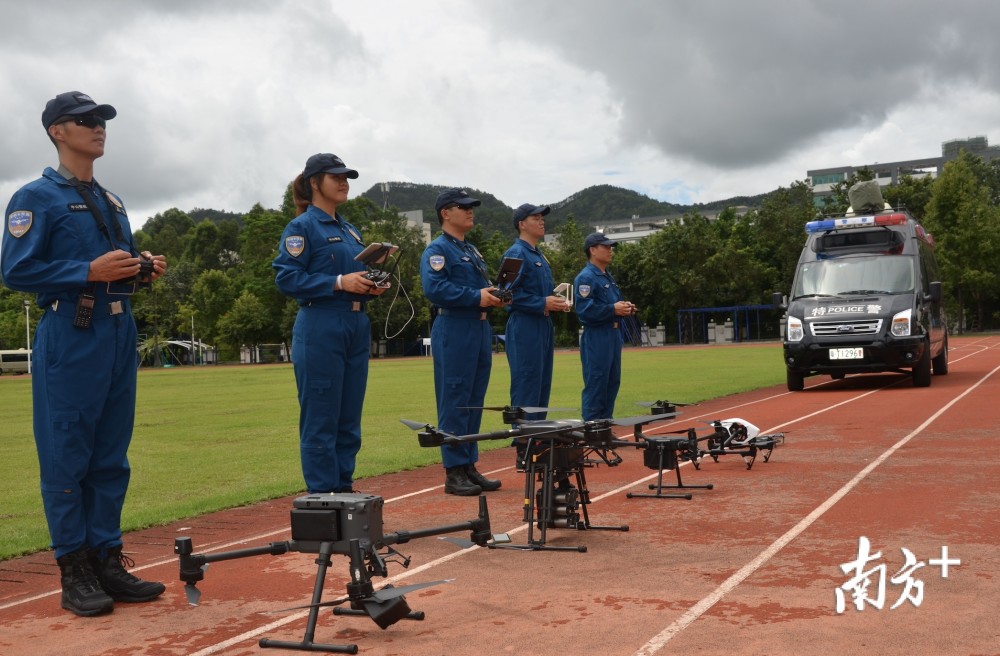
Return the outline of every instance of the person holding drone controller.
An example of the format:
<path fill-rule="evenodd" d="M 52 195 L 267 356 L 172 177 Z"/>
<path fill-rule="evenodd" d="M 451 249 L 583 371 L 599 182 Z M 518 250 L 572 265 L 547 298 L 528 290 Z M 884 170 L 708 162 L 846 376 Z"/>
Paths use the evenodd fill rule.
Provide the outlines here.
<path fill-rule="evenodd" d="M 292 358 L 300 405 L 300 458 L 305 481 L 309 494 L 352 492 L 357 454 L 361 446 L 361 418 L 367 379 L 370 348 L 370 321 L 364 310 L 367 302 L 385 291 L 389 283 L 376 284 L 357 257 L 366 248 L 359 231 L 336 212 L 338 207 L 347 200 L 350 179 L 357 179 L 358 172 L 347 167 L 342 159 L 328 152 L 310 156 L 302 173 L 292 182 L 292 192 L 298 215 L 287 224 L 280 241 L 278 255 L 272 263 L 279 292 L 295 299 L 299 306 L 293 330 Z"/>
<path fill-rule="evenodd" d="M 492 331 L 488 317 L 488 309 L 505 304 L 490 281 L 485 261 L 475 246 L 465 240 L 465 236 L 474 226 L 474 208 L 482 204 L 460 189 L 449 189 L 438 195 L 434 208 L 443 231 L 422 253 L 420 272 L 424 295 L 436 309 L 437 315 L 432 324 L 431 339 L 438 421 L 439 429 L 458 436 L 478 433 L 492 365 Z M 462 496 L 471 496 L 501 488 L 501 481 L 485 478 L 476 468 L 479 447 L 476 442 L 441 446 L 443 464 L 446 472 L 444 493 Z"/>
<path fill-rule="evenodd" d="M 136 251 L 126 210 L 118 196 L 103 188 L 94 178 L 94 162 L 105 154 L 106 123 L 117 116 L 116 109 L 75 90 L 49 99 L 40 119 L 58 153 L 59 169 L 46 168 L 41 177 L 20 188 L 9 201 L 1 258 L 3 282 L 11 289 L 37 294 L 36 303 L 46 311 L 36 329 L 32 354 L 32 390 L 35 439 L 39 463 L 41 496 L 52 545 L 61 576 L 61 607 L 83 617 L 113 612 L 115 602 L 150 602 L 164 593 L 163 583 L 140 580 L 124 568 L 135 565 L 122 549 L 121 515 L 131 475 L 127 454 L 133 435 L 137 386 L 136 327 L 129 302 L 139 286 L 146 285 L 166 273 L 166 257 Z"/>
<path fill-rule="evenodd" d="M 582 411 L 584 420 L 609 419 L 613 417 L 615 403 L 621 380 L 621 356 L 623 337 L 619 327 L 620 318 L 634 316 L 637 306 L 623 298 L 619 288 L 607 269 L 613 259 L 615 242 L 601 233 L 592 233 L 585 238 L 584 249 L 589 262 L 574 280 L 577 314 L 583 329 L 580 346 L 584 383 L 582 394 Z"/>

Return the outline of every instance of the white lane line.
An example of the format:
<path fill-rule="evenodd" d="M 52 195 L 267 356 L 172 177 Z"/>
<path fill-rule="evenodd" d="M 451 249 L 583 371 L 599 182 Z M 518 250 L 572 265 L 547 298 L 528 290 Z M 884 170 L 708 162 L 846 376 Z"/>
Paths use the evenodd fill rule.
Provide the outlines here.
<path fill-rule="evenodd" d="M 850 481 L 842 487 L 791 529 L 772 543 L 769 547 L 718 586 L 713 592 L 702 599 L 638 650 L 634 656 L 650 656 L 665 646 L 671 639 L 690 625 L 747 578 L 761 567 L 790 542 L 803 532 L 899 449 L 918 435 L 945 412 L 1000 370 L 999 365 L 941 408 L 919 426 L 892 446 L 862 470 Z"/>

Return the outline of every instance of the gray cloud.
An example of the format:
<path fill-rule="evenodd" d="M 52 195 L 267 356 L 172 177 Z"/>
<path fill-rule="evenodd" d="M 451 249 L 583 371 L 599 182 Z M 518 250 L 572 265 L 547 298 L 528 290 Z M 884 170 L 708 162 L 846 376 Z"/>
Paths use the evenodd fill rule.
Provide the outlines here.
<path fill-rule="evenodd" d="M 579 0 L 571 4 L 553 0 L 490 3 L 491 15 L 502 30 L 556 49 L 563 57 L 586 69 L 600 72 L 622 104 L 622 137 L 633 143 L 653 143 L 665 153 L 727 170 L 776 161 L 824 134 L 847 128 L 877 125 L 894 109 L 915 101 L 930 90 L 945 94 L 953 86 L 966 84 L 998 91 L 996 26 L 1000 21 L 1000 4 L 971 2 L 834 2 L 786 0 L 759 2 L 699 2 L 627 0 Z"/>

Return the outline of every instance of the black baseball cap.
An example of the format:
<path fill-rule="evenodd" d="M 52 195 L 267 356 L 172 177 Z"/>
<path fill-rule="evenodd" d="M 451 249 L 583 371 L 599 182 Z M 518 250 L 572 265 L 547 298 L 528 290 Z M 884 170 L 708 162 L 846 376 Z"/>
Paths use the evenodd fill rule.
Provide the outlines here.
<path fill-rule="evenodd" d="M 550 211 L 550 207 L 546 206 L 536 206 L 529 203 L 524 203 L 514 210 L 513 217 L 513 224 L 516 231 L 519 227 L 518 224 L 530 216 L 538 214 L 543 216 L 548 214 Z"/>
<path fill-rule="evenodd" d="M 441 209 L 447 205 L 454 204 L 464 207 L 477 207 L 481 205 L 481 201 L 470 197 L 464 189 L 452 188 L 440 193 L 436 199 L 435 208 L 436 213 L 440 213 Z"/>
<path fill-rule="evenodd" d="M 67 116 L 76 116 L 86 114 L 95 114 L 106 120 L 116 118 L 117 112 L 113 106 L 106 104 L 97 104 L 89 95 L 76 91 L 69 91 L 58 95 L 47 102 L 41 117 L 43 126 L 46 130 L 61 118 Z"/>
<path fill-rule="evenodd" d="M 611 246 L 613 247 L 617 245 L 617 242 L 609 239 L 602 233 L 592 233 L 585 238 L 584 243 L 584 252 L 589 255 L 589 249 L 594 246 L 603 245 Z"/>
<path fill-rule="evenodd" d="M 320 153 L 312 156 L 308 159 L 303 172 L 303 177 L 306 179 L 320 173 L 345 174 L 347 178 L 356 179 L 360 176 L 357 171 L 347 167 L 343 160 L 339 157 L 330 153 Z"/>

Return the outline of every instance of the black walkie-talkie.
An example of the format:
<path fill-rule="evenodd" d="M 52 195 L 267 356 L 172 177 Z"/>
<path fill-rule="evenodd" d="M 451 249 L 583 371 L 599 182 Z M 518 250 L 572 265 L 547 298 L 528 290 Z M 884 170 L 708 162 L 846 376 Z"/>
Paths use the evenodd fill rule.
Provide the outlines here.
<path fill-rule="evenodd" d="M 74 327 L 87 329 L 91 327 L 93 316 L 93 310 L 96 298 L 94 294 L 88 291 L 80 292 L 77 300 L 73 322 Z"/>

